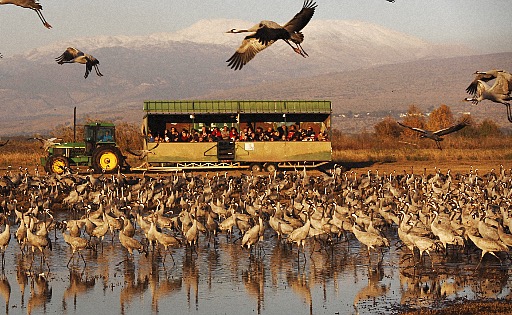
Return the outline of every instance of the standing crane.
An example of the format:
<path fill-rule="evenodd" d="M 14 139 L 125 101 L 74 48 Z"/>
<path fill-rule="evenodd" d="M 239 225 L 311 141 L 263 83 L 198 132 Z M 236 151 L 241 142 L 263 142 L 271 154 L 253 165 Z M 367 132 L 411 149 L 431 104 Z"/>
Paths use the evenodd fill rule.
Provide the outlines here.
<path fill-rule="evenodd" d="M 420 133 L 420 138 L 427 138 L 431 139 L 435 141 L 438 149 L 442 150 L 440 143 L 443 139 L 442 136 L 455 132 L 469 125 L 469 121 L 466 119 L 459 123 L 446 128 L 435 131 L 424 130 L 424 129 L 413 127 L 397 122 L 401 126 L 410 129 L 416 132 Z"/>
<path fill-rule="evenodd" d="M 55 58 L 58 64 L 71 63 L 77 63 L 86 65 L 86 71 L 84 77 L 86 79 L 94 67 L 95 71 L 98 76 L 104 76 L 99 70 L 98 65 L 100 64 L 98 60 L 94 57 L 92 55 L 86 54 L 79 50 L 73 47 L 68 47 L 65 52 L 60 55 L 59 57 Z"/>
<path fill-rule="evenodd" d="M 31 224 L 27 226 L 26 223 L 26 231 L 27 235 L 26 238 L 29 245 L 31 246 L 33 255 L 32 264 L 34 260 L 35 250 L 36 247 L 40 252 L 41 254 L 41 266 L 42 266 L 43 259 L 47 265 L 49 271 L 50 267 L 46 258 L 44 251 L 48 247 L 51 251 L 52 249 L 52 245 L 50 240 L 47 235 L 41 235 L 33 234 L 31 229 L 32 221 Z"/>
<path fill-rule="evenodd" d="M 302 211 L 306 216 L 307 218 L 305 223 L 301 226 L 295 229 L 288 235 L 287 240 L 288 242 L 292 243 L 296 243 L 298 248 L 297 256 L 297 260 L 299 260 L 300 248 L 302 245 L 302 250 L 304 258 L 306 258 L 305 253 L 305 242 L 309 235 L 309 234 L 311 227 L 311 222 L 309 213 L 306 211 Z"/>
<path fill-rule="evenodd" d="M 4 270 L 5 264 L 5 252 L 9 244 L 11 237 L 10 231 L 10 227 L 7 216 L 2 218 L 5 222 L 5 226 L 4 230 L 0 235 L 0 243 L 1 259 L 2 271 Z"/>
<path fill-rule="evenodd" d="M 468 236 L 475 245 L 477 247 L 482 250 L 481 257 L 477 266 L 476 269 L 479 267 L 485 254 L 489 253 L 494 256 L 502 263 L 502 260 L 497 256 L 495 252 L 508 252 L 508 247 L 500 240 L 497 241 L 484 238 L 476 235 L 476 230 L 470 229 L 466 232 Z"/>
<path fill-rule="evenodd" d="M 64 238 L 64 241 L 68 244 L 69 244 L 72 250 L 72 254 L 69 260 L 68 259 L 67 267 L 69 267 L 69 265 L 73 258 L 76 252 L 81 257 L 84 263 L 84 267 L 86 266 L 86 262 L 83 256 L 80 252 L 80 251 L 89 247 L 90 247 L 88 240 L 78 236 L 73 236 L 66 233 L 62 233 Z"/>
<path fill-rule="evenodd" d="M 31 9 L 35 11 L 38 15 L 38 16 L 45 27 L 49 29 L 53 27 L 45 20 L 45 19 L 41 11 L 43 9 L 41 5 L 35 0 L 0 0 L 0 5 L 9 4 L 11 4 L 25 8 Z"/>
<path fill-rule="evenodd" d="M 512 99 L 510 95 L 512 91 L 512 74 L 502 70 L 494 70 L 496 69 L 484 72 L 479 71 L 475 72 L 475 77 L 466 90 L 472 97 L 463 99 L 466 101 L 472 102 L 476 106 L 481 100 L 491 100 L 492 102 L 504 104 L 507 109 L 507 117 L 510 122 L 512 122 L 512 111 L 509 103 Z M 493 85 L 489 86 L 486 82 L 496 79 Z"/>
<path fill-rule="evenodd" d="M 317 6 L 315 2 L 311 0 L 305 0 L 301 11 L 295 15 L 292 19 L 283 26 L 273 21 L 264 20 L 248 29 L 231 29 L 226 33 L 238 33 L 251 32 L 251 34 L 245 37 L 241 45 L 231 57 L 227 60 L 228 66 L 235 70 L 240 70 L 246 64 L 255 57 L 256 54 L 268 47 L 280 39 L 284 41 L 298 54 L 304 57 L 308 56 L 300 44 L 304 41 L 304 36 L 300 31 L 308 24 L 312 17 Z"/>

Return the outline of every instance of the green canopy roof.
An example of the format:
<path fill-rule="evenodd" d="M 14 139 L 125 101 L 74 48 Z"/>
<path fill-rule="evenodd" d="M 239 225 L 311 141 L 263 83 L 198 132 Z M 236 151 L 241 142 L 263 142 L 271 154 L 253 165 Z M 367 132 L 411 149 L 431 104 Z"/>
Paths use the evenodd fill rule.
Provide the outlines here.
<path fill-rule="evenodd" d="M 271 114 L 280 113 L 284 114 L 295 113 L 314 114 L 312 113 L 331 114 L 331 102 L 319 100 L 278 100 L 274 101 L 266 100 L 259 101 L 255 100 L 238 101 L 234 100 L 187 100 L 183 101 L 145 101 L 143 110 L 148 113 L 173 114 L 239 114 Z"/>

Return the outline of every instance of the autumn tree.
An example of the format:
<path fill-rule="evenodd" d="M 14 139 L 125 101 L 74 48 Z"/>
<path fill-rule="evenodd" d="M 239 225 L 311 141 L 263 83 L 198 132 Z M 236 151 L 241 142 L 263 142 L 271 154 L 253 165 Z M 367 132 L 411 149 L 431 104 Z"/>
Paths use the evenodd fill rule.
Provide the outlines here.
<path fill-rule="evenodd" d="M 479 136 L 479 129 L 476 122 L 471 114 L 466 114 L 464 115 L 458 119 L 456 123 L 463 122 L 461 121 L 465 121 L 469 124 L 464 128 L 462 129 L 457 132 L 461 137 L 470 138 L 475 138 Z"/>
<path fill-rule="evenodd" d="M 400 136 L 402 129 L 392 117 L 388 116 L 387 116 L 380 122 L 375 125 L 374 128 L 377 137 L 382 138 L 397 138 Z"/>
<path fill-rule="evenodd" d="M 495 137 L 502 136 L 502 132 L 499 127 L 493 120 L 486 119 L 479 125 L 478 132 L 479 136 L 484 137 Z"/>
<path fill-rule="evenodd" d="M 412 104 L 409 108 L 407 113 L 405 117 L 402 122 L 403 124 L 408 126 L 413 127 L 424 129 L 426 128 L 426 120 L 424 115 L 417 106 L 413 105 Z M 403 129 L 402 134 L 406 137 L 419 137 L 418 133 L 412 130 L 408 129 Z"/>
<path fill-rule="evenodd" d="M 453 115 L 449 106 L 443 104 L 438 108 L 433 110 L 429 116 L 427 127 L 428 130 L 434 131 L 449 127 L 454 124 L 454 120 Z"/>

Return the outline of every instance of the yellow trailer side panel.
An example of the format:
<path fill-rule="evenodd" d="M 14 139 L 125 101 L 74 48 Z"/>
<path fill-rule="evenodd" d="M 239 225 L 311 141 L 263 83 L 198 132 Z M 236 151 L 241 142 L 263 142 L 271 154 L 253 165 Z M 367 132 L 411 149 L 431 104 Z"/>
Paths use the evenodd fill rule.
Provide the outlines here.
<path fill-rule="evenodd" d="M 234 162 L 258 162 L 262 163 L 267 162 L 293 162 L 316 161 L 331 161 L 331 143 L 322 141 L 278 141 L 274 142 L 271 141 L 267 142 L 236 142 L 236 148 Z M 201 142 L 199 143 L 160 143 L 158 147 L 151 151 L 153 154 L 148 154 L 148 162 L 152 163 L 167 162 L 215 162 L 219 161 L 217 157 L 217 142 Z M 152 148 L 151 143 L 147 147 Z"/>

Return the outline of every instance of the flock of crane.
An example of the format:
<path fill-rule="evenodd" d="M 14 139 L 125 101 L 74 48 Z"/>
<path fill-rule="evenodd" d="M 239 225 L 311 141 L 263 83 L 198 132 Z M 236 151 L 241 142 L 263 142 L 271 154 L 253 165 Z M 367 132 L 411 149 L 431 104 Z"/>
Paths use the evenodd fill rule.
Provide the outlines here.
<path fill-rule="evenodd" d="M 216 248 L 220 241 L 236 242 L 247 249 L 249 255 L 260 256 L 262 240 L 276 239 L 276 246 L 297 246 L 297 260 L 309 250 L 328 250 L 337 242 L 355 239 L 368 248 L 369 264 L 373 255 L 372 250 L 377 251 L 378 261 L 382 261 L 382 251 L 390 246 L 389 235 L 397 235 L 403 245 L 400 249 L 409 253 L 416 266 L 425 264 L 425 254 L 449 255 L 477 249 L 481 251 L 478 267 L 486 253 L 493 255 L 502 263 L 512 244 L 512 222 L 510 199 L 512 192 L 512 170 L 507 173 L 503 167 L 482 176 L 475 170 L 452 177 L 450 171 L 443 175 L 439 170 L 434 175 L 405 173 L 384 174 L 344 172 L 336 166 L 331 175 L 311 176 L 304 171 L 278 172 L 267 175 L 244 174 L 239 176 L 215 175 L 187 175 L 127 177 L 121 173 L 97 177 L 67 173 L 63 175 L 31 175 L 25 170 L 9 171 L 0 179 L 1 199 L 0 206 L 1 220 L 0 247 L 3 269 L 5 263 L 4 254 L 8 246 L 19 246 L 20 250 L 30 261 L 31 268 L 36 256 L 51 270 L 46 257 L 52 249 L 52 238 L 61 235 L 72 250 L 67 265 L 80 263 L 79 258 L 87 265 L 81 251 L 98 251 L 103 244 L 118 239 L 130 260 L 136 252 L 146 254 L 150 251 L 162 255 L 164 263 L 167 255 L 182 248 L 192 256 L 201 243 Z M 56 211 L 66 216 L 62 221 L 53 218 Z M 15 239 L 16 245 L 10 243 L 11 238 Z"/>

